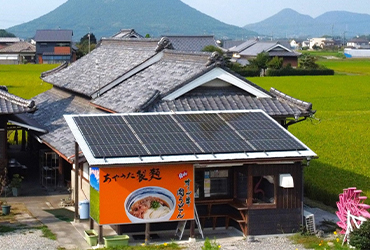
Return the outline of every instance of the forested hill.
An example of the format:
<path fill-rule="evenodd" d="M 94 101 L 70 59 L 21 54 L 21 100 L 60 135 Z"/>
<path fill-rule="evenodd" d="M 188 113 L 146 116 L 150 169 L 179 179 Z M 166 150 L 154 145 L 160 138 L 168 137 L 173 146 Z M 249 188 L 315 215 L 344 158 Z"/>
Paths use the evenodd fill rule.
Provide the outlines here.
<path fill-rule="evenodd" d="M 309 17 L 311 16 L 301 14 L 291 9 L 284 9 L 278 13 L 260 22 L 244 26 L 246 29 L 258 32 L 261 35 L 273 36 L 274 38 L 293 37 L 320 37 L 325 35 L 332 36 L 343 36 L 344 33 L 348 37 L 353 37 L 357 35 L 366 35 L 370 34 L 370 15 L 354 13 L 343 11 L 333 11 L 327 12 L 315 18 Z"/>
<path fill-rule="evenodd" d="M 221 22 L 200 12 L 178 0 L 68 0 L 68 1 L 49 13 L 29 22 L 9 28 L 8 31 L 22 38 L 33 38 L 37 29 L 71 29 L 74 33 L 73 39 L 77 41 L 87 33 L 92 32 L 98 38 L 111 36 L 116 33 L 121 29 L 128 29 L 132 28 L 142 35 L 150 34 L 150 36 L 155 37 L 167 34 L 176 35 L 214 35 L 219 38 L 227 37 L 240 39 L 249 35 L 255 35 L 256 33 L 244 29 L 240 27 L 229 25 Z"/>

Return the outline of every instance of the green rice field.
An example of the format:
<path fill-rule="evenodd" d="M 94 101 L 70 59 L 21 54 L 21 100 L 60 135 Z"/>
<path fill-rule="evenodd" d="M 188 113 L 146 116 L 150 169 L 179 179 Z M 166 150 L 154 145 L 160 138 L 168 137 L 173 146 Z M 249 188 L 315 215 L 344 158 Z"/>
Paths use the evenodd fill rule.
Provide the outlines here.
<path fill-rule="evenodd" d="M 22 65 L 0 65 L 0 85 L 4 85 L 7 86 L 9 92 L 23 98 L 28 99 L 32 98 L 40 93 L 44 92 L 52 87 L 50 84 L 43 82 L 40 78 L 41 73 L 57 67 L 59 65 L 47 64 L 24 64 Z"/>
<path fill-rule="evenodd" d="M 321 201 L 329 205 L 334 206 L 344 188 L 355 187 L 362 190 L 364 195 L 369 197 L 367 201 L 370 205 L 370 149 L 370 133 L 368 129 L 370 122 L 370 60 L 366 59 L 360 60 L 348 59 L 344 60 L 326 60 L 318 62 L 341 73 L 333 76 L 307 76 L 248 78 L 253 82 L 266 89 L 273 87 L 296 98 L 312 103 L 316 112 L 315 117 L 289 127 L 290 131 L 315 152 L 320 157 L 312 161 L 309 167 L 305 167 L 305 195 L 312 199 Z"/>

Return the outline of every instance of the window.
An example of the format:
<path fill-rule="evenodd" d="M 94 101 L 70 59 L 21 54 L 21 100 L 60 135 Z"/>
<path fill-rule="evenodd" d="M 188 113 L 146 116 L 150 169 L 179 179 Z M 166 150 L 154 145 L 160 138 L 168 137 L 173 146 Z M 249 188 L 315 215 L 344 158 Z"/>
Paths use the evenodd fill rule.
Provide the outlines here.
<path fill-rule="evenodd" d="M 232 188 L 231 169 L 200 169 L 195 171 L 195 198 L 223 198 L 232 196 L 231 192 Z"/>
<path fill-rule="evenodd" d="M 266 203 L 270 204 L 274 204 L 275 202 L 275 176 L 271 175 L 266 175 L 262 176 L 253 176 L 253 203 L 266 204 Z"/>

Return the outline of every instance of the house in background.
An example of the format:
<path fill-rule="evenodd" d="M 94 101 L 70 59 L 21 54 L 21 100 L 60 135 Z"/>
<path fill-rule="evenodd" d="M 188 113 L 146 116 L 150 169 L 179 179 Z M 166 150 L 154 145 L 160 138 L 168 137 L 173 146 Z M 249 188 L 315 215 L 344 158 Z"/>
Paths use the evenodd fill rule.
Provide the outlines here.
<path fill-rule="evenodd" d="M 34 63 L 35 61 L 36 46 L 31 44 L 32 43 L 24 42 L 22 41 L 0 49 L 0 64 L 13 64 L 30 63 Z"/>
<path fill-rule="evenodd" d="M 41 64 L 52 64 L 65 62 L 65 61 L 70 63 L 76 61 L 76 52 L 77 48 L 73 44 L 72 40 L 73 32 L 72 30 L 63 30 L 60 29 L 56 30 L 37 30 L 34 39 L 36 43 L 36 63 Z"/>
<path fill-rule="evenodd" d="M 335 44 L 334 40 L 331 38 L 311 38 L 309 41 L 309 49 L 314 49 L 316 47 L 324 48 L 327 47 L 334 46 Z"/>
<path fill-rule="evenodd" d="M 298 58 L 301 54 L 294 51 L 290 49 L 278 42 L 274 41 L 260 41 L 257 39 L 251 39 L 237 46 L 231 48 L 227 51 L 232 57 L 231 61 L 240 63 L 245 65 L 249 64 L 248 60 L 256 58 L 258 54 L 263 52 L 267 52 L 271 58 L 276 57 L 283 58 L 283 65 L 287 65 L 289 64 L 293 67 L 298 67 Z"/>
<path fill-rule="evenodd" d="M 348 41 L 347 42 L 347 47 L 351 48 L 360 49 L 370 49 L 370 43 L 369 41 L 365 39 L 356 38 Z"/>
<path fill-rule="evenodd" d="M 13 45 L 11 44 L 17 43 L 21 41 L 20 38 L 16 37 L 0 37 L 0 49 L 1 49 L 8 46 Z"/>
<path fill-rule="evenodd" d="M 143 36 L 135 31 L 134 29 L 121 29 L 121 30 L 112 36 L 110 37 L 113 38 L 143 38 Z"/>

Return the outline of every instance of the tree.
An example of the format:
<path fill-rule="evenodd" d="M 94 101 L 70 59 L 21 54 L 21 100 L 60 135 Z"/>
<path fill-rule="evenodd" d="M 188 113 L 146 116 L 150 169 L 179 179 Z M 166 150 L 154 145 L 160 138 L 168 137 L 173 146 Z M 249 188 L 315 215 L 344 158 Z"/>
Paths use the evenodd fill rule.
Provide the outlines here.
<path fill-rule="evenodd" d="M 308 53 L 304 53 L 306 54 L 302 54 L 299 59 L 299 68 L 306 69 L 315 69 L 319 68 L 319 65 L 317 64 L 316 63 L 317 58 L 313 56 Z"/>
<path fill-rule="evenodd" d="M 87 34 L 83 36 L 80 40 L 80 43 L 88 43 L 89 41 L 89 36 L 90 38 L 90 44 L 96 44 L 97 42 L 95 35 L 92 33 L 87 33 Z"/>
<path fill-rule="evenodd" d="M 223 50 L 213 45 L 209 45 L 205 46 L 202 50 L 204 52 L 215 52 L 215 51 L 219 53 L 220 55 L 224 55 L 224 54 Z"/>
<path fill-rule="evenodd" d="M 259 53 L 256 58 L 251 60 L 250 63 L 251 67 L 253 67 L 257 68 L 261 70 L 262 69 L 264 70 L 268 68 L 267 63 L 269 62 L 270 58 L 268 52 L 264 52 Z"/>
<path fill-rule="evenodd" d="M 78 50 L 76 54 L 78 59 L 92 51 L 96 46 L 96 38 L 94 34 L 92 33 L 87 33 L 87 34 L 83 36 L 80 40 L 80 42 L 76 44 Z M 90 43 L 90 47 L 89 45 Z"/>
<path fill-rule="evenodd" d="M 276 56 L 270 60 L 267 64 L 268 67 L 274 69 L 281 69 L 283 65 L 283 58 L 280 58 Z"/>

